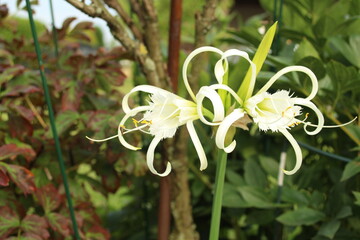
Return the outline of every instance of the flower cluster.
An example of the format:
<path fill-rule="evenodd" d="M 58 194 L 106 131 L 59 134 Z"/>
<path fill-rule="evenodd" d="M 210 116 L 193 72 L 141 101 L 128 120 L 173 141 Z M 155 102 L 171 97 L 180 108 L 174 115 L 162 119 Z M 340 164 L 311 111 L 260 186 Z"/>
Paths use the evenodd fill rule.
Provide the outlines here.
<path fill-rule="evenodd" d="M 167 163 L 165 171 L 161 174 L 153 167 L 155 149 L 161 140 L 173 137 L 180 126 L 185 125 L 199 157 L 201 171 L 207 167 L 207 159 L 201 143 L 195 130 L 193 122 L 198 119 L 203 123 L 210 126 L 216 126 L 215 142 L 217 147 L 228 153 L 232 152 L 236 146 L 236 140 L 228 141 L 229 136 L 233 137 L 231 133 L 233 129 L 238 127 L 246 129 L 249 122 L 254 122 L 261 131 L 281 132 L 292 146 L 296 156 L 296 163 L 294 168 L 289 171 L 283 170 L 287 174 L 293 174 L 298 171 L 302 163 L 302 152 L 297 142 L 289 132 L 290 128 L 303 123 L 306 134 L 312 135 L 317 134 L 324 126 L 324 117 L 316 105 L 311 101 L 318 92 L 318 82 L 316 77 L 310 69 L 302 66 L 293 66 L 285 67 L 274 75 L 257 93 L 253 94 L 257 73 L 256 64 L 251 60 L 246 52 L 235 49 L 231 49 L 224 52 L 214 47 L 206 46 L 194 50 L 185 60 L 182 73 L 185 86 L 192 100 L 187 100 L 170 92 L 153 86 L 145 85 L 137 86 L 123 97 L 122 105 L 125 115 L 119 124 L 117 135 L 107 139 L 99 140 L 89 139 L 95 141 L 104 141 L 117 137 L 123 146 L 132 150 L 137 150 L 141 148 L 132 145 L 125 140 L 124 135 L 131 132 L 140 131 L 154 137 L 148 148 L 146 157 L 148 166 L 151 172 L 160 176 L 167 176 L 171 170 L 171 164 Z M 221 55 L 214 68 L 214 73 L 217 83 L 209 86 L 202 86 L 196 95 L 191 88 L 187 76 L 187 70 L 192 58 L 203 52 L 212 52 Z M 311 79 L 312 89 L 309 95 L 305 98 L 294 97 L 288 90 L 279 90 L 273 94 L 267 91 L 280 77 L 290 72 L 301 72 L 305 74 Z M 243 58 L 250 64 L 250 77 L 246 87 L 236 92 L 225 83 L 224 77 L 228 71 L 228 64 L 227 57 L 235 56 Z M 129 99 L 132 94 L 141 91 L 149 94 L 148 104 L 133 108 L 129 107 Z M 306 107 L 314 111 L 318 120 L 317 124 L 306 122 L 307 114 L 301 119 L 302 107 Z M 211 102 L 213 111 L 207 109 L 202 105 L 205 98 Z M 131 118 L 135 127 L 130 129 L 125 127 L 125 124 Z M 225 99 L 219 92 L 227 93 Z M 224 104 L 231 97 L 231 104 Z M 314 127 L 311 131 L 306 128 L 309 126 Z"/>

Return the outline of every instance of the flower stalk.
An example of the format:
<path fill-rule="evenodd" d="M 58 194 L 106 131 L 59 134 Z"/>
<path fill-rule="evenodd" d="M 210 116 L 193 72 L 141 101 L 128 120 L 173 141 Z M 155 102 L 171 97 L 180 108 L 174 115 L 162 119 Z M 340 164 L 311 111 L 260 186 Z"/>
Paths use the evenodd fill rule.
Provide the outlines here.
<path fill-rule="evenodd" d="M 219 238 L 220 226 L 221 214 L 222 206 L 223 194 L 225 175 L 226 171 L 227 157 L 227 153 L 219 148 L 218 153 L 218 158 L 216 170 L 215 184 L 214 193 L 211 222 L 210 229 L 210 233 L 209 240 L 218 240 Z"/>

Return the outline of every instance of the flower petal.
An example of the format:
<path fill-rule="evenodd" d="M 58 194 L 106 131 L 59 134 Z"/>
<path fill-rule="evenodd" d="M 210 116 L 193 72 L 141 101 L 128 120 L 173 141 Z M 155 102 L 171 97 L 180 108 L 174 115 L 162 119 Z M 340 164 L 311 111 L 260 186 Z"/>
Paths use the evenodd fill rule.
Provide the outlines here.
<path fill-rule="evenodd" d="M 189 121 L 186 125 L 190 136 L 191 138 L 198 155 L 200 162 L 200 169 L 201 171 L 207 168 L 208 165 L 207 158 L 201 143 L 194 127 L 193 121 Z"/>
<path fill-rule="evenodd" d="M 229 146 L 225 147 L 225 139 L 229 129 L 233 123 L 244 116 L 244 113 L 242 109 L 236 109 L 227 116 L 225 118 L 219 126 L 219 127 L 217 131 L 215 141 L 218 148 L 223 149 L 224 149 L 225 152 L 229 153 L 233 151 L 236 145 L 236 141 L 234 139 L 232 142 Z"/>
<path fill-rule="evenodd" d="M 128 100 L 131 94 L 140 91 L 145 92 L 151 94 L 153 94 L 159 92 L 163 92 L 167 94 L 173 94 L 163 89 L 149 85 L 140 85 L 135 87 L 132 90 L 123 97 L 122 104 L 123 111 L 126 113 L 130 112 L 132 109 L 129 107 Z"/>
<path fill-rule="evenodd" d="M 217 80 L 219 84 L 222 84 L 223 82 L 223 78 L 225 74 L 228 70 L 228 63 L 226 59 L 222 58 L 215 64 L 214 71 L 214 73 Z"/>
<path fill-rule="evenodd" d="M 222 58 L 217 62 L 219 62 L 228 57 L 233 56 L 239 56 L 245 59 L 249 62 L 251 69 L 251 76 L 250 80 L 248 84 L 244 89 L 246 89 L 246 94 L 244 93 L 245 97 L 246 98 L 241 100 L 245 100 L 251 96 L 255 85 L 256 79 L 256 66 L 253 62 L 249 57 L 249 56 L 246 52 L 236 49 L 231 49 L 226 51 L 222 54 Z M 238 94 L 240 97 L 244 94 L 241 92 L 237 92 L 240 94 Z"/>
<path fill-rule="evenodd" d="M 166 168 L 166 170 L 162 173 L 158 173 L 154 167 L 153 165 L 154 159 L 155 149 L 160 141 L 162 140 L 162 137 L 155 136 L 153 140 L 151 142 L 148 149 L 146 157 L 147 161 L 147 166 L 148 164 L 149 169 L 152 173 L 162 177 L 165 176 L 167 176 L 171 171 L 171 165 L 168 161 Z"/>
<path fill-rule="evenodd" d="M 269 80 L 258 92 L 257 94 L 259 94 L 265 92 L 271 87 L 273 83 L 277 80 L 283 75 L 287 73 L 295 71 L 296 72 L 302 72 L 306 74 L 310 77 L 312 84 L 312 88 L 311 92 L 307 98 L 306 99 L 306 100 L 310 100 L 314 98 L 317 93 L 318 89 L 318 81 L 315 75 L 309 68 L 302 66 L 290 66 L 282 69 L 278 72 L 272 77 Z"/>
<path fill-rule="evenodd" d="M 291 175 L 297 172 L 300 168 L 302 164 L 302 153 L 300 148 L 297 142 L 291 134 L 285 129 L 279 129 L 279 133 L 280 132 L 285 136 L 292 146 L 295 152 L 296 160 L 295 167 L 290 171 L 284 170 L 283 168 L 284 173 L 288 175 Z"/>
<path fill-rule="evenodd" d="M 225 115 L 224 107 L 221 99 L 217 92 L 213 89 L 207 86 L 203 86 L 205 87 L 201 87 L 197 95 L 196 96 L 197 110 L 200 120 L 205 124 L 214 126 L 215 125 L 219 125 L 219 123 L 213 123 L 215 122 L 223 120 L 223 119 Z M 204 99 L 204 98 L 208 98 L 211 102 L 213 106 L 214 112 L 213 122 L 210 122 L 206 120 L 203 114 L 203 107 L 202 103 Z"/>
<path fill-rule="evenodd" d="M 221 55 L 224 53 L 219 49 L 214 47 L 208 46 L 204 46 L 199 48 L 198 48 L 191 52 L 187 57 L 184 62 L 182 70 L 182 73 L 185 86 L 189 94 L 194 101 L 196 100 L 195 94 L 193 92 L 190 86 L 187 76 L 187 69 L 190 62 L 194 57 L 200 53 L 205 52 L 214 52 L 219 54 Z"/>
<path fill-rule="evenodd" d="M 309 135 L 314 135 L 320 132 L 324 126 L 324 117 L 320 110 L 317 107 L 317 106 L 310 101 L 306 99 L 300 98 L 295 98 L 295 102 L 293 103 L 300 105 L 305 106 L 313 110 L 317 116 L 318 120 L 318 124 L 316 126 L 315 130 L 311 131 L 309 131 L 306 129 L 308 125 L 305 121 L 304 126 L 304 131 Z"/>
<path fill-rule="evenodd" d="M 126 114 L 120 122 L 118 128 L 118 137 L 121 144 L 125 147 L 131 150 L 138 150 L 141 149 L 130 144 L 124 139 L 122 131 L 122 127 L 129 118 L 134 116 L 135 115 L 140 112 L 149 110 L 151 108 L 148 106 L 140 106 L 142 107 L 137 107 L 131 110 L 127 113 Z"/>
<path fill-rule="evenodd" d="M 215 90 L 217 90 L 221 89 L 229 92 L 235 99 L 239 105 L 242 105 L 243 101 L 240 98 L 235 91 L 228 86 L 223 84 L 212 84 L 214 85 L 210 85 L 209 87 Z"/>

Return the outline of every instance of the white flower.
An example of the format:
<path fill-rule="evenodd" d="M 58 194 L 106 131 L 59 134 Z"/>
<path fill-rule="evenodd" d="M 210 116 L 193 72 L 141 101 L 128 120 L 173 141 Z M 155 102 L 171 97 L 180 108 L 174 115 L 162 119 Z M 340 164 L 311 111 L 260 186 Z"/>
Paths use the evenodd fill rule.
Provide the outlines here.
<path fill-rule="evenodd" d="M 153 86 L 145 85 L 142 85 L 135 87 L 123 97 L 122 105 L 125 115 L 120 122 L 117 135 L 106 139 L 98 140 L 89 138 L 90 140 L 98 142 L 105 141 L 117 137 L 123 146 L 132 150 L 137 150 L 141 148 L 132 145 L 125 140 L 124 135 L 138 130 L 151 135 L 154 137 L 148 148 L 146 158 L 148 167 L 152 173 L 161 176 L 165 176 L 169 174 L 171 170 L 171 164 L 167 163 L 166 169 L 163 173 L 159 173 L 154 167 L 153 165 L 155 149 L 161 140 L 167 138 L 171 138 L 175 135 L 177 128 L 183 125 L 186 125 L 200 160 L 200 170 L 207 168 L 207 159 L 194 127 L 193 121 L 199 118 L 197 112 L 197 108 L 195 103 L 182 98 L 170 92 Z M 150 98 L 147 105 L 130 108 L 129 103 L 129 99 L 130 95 L 139 91 L 145 92 L 150 94 Z M 135 127 L 130 129 L 125 127 L 126 122 L 130 119 L 134 122 Z M 138 119 L 133 118 L 142 113 L 142 117 Z"/>

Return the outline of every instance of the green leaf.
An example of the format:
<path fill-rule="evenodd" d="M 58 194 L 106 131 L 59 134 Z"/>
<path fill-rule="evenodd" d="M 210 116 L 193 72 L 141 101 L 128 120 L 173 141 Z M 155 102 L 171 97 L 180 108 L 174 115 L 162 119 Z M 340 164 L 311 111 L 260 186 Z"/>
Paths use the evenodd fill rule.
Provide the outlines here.
<path fill-rule="evenodd" d="M 360 173 L 360 160 L 359 158 L 350 162 L 346 165 L 344 170 L 342 174 L 341 180 L 339 181 L 344 181 L 354 176 L 359 173 Z"/>
<path fill-rule="evenodd" d="M 339 229 L 341 224 L 341 222 L 337 220 L 333 220 L 329 222 L 327 222 L 322 224 L 318 232 L 318 235 L 324 236 L 328 238 L 333 239 L 336 233 Z"/>
<path fill-rule="evenodd" d="M 317 210 L 312 209 L 305 207 L 304 208 L 300 208 L 296 210 L 286 212 L 278 217 L 277 220 L 285 225 L 290 226 L 311 225 L 316 223 L 320 221 L 326 217 L 325 214 Z"/>
<path fill-rule="evenodd" d="M 78 120 L 80 116 L 79 113 L 72 111 L 65 111 L 60 113 L 56 116 L 55 123 L 56 121 L 57 132 L 60 137 L 66 130 L 67 130 Z M 47 138 L 51 138 L 52 136 L 52 134 L 50 130 L 48 132 L 47 130 L 46 136 Z"/>
<path fill-rule="evenodd" d="M 7 206 L 2 206 L 4 207 L 0 207 L 0 239 L 4 239 L 10 234 L 18 227 L 20 226 L 20 222 L 19 218 L 15 212 L 10 208 Z"/>
<path fill-rule="evenodd" d="M 264 188 L 266 184 L 267 180 L 266 181 L 266 176 L 261 168 L 255 159 L 247 159 L 245 160 L 244 169 L 244 174 L 245 180 L 247 184 L 255 187 Z"/>
<path fill-rule="evenodd" d="M 47 229 L 48 225 L 46 219 L 37 215 L 31 214 L 32 215 L 27 215 L 21 222 L 21 227 L 22 231 L 35 237 L 36 237 L 43 239 L 47 239 L 51 236 L 50 235 Z"/>
<path fill-rule="evenodd" d="M 356 200 L 355 203 L 356 205 L 360 206 L 360 192 L 355 191 L 351 192 L 354 194 Z"/>
<path fill-rule="evenodd" d="M 258 74 L 259 73 L 271 47 L 276 31 L 277 23 L 276 21 L 269 29 L 266 33 L 259 46 L 252 60 L 256 66 L 256 74 Z M 248 98 L 250 98 L 253 92 L 255 84 L 255 82 L 250 82 L 251 80 L 251 68 L 249 68 L 237 93 L 244 103 Z"/>
<path fill-rule="evenodd" d="M 238 187 L 238 189 L 241 194 L 241 195 L 247 204 L 252 207 L 263 208 L 274 208 L 279 206 L 278 204 L 274 204 L 272 199 L 269 198 L 269 194 L 265 193 L 263 189 L 249 186 L 241 186 L 243 187 Z"/>
<path fill-rule="evenodd" d="M 240 194 L 238 190 L 234 185 L 227 183 L 225 183 L 224 186 L 223 199 L 222 206 L 226 207 L 237 208 L 246 208 L 251 206 L 246 202 L 244 200 Z"/>
<path fill-rule="evenodd" d="M 343 206 L 336 215 L 336 219 L 340 219 L 348 217 L 352 215 L 353 214 L 352 209 L 350 206 Z"/>
<path fill-rule="evenodd" d="M 360 68 L 360 37 L 358 36 L 351 36 L 348 44 L 346 41 L 339 37 L 335 38 L 332 38 L 331 41 L 332 44 L 349 62 L 359 68 Z"/>
<path fill-rule="evenodd" d="M 260 163 L 262 167 L 266 172 L 272 176 L 272 177 L 277 178 L 279 170 L 279 165 L 278 161 L 277 161 L 270 157 L 262 155 L 259 156 Z"/>
<path fill-rule="evenodd" d="M 309 203 L 309 199 L 304 193 L 294 189 L 293 188 L 283 187 L 282 195 L 282 199 L 283 201 L 299 205 L 300 206 L 307 206 Z"/>
<path fill-rule="evenodd" d="M 294 61 L 297 62 L 306 57 L 312 56 L 313 57 L 320 59 L 319 55 L 317 51 L 313 45 L 308 39 L 304 38 L 297 49 L 294 54 Z"/>

